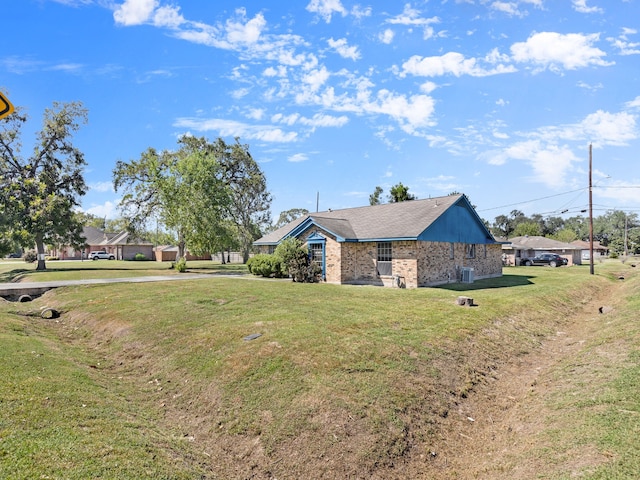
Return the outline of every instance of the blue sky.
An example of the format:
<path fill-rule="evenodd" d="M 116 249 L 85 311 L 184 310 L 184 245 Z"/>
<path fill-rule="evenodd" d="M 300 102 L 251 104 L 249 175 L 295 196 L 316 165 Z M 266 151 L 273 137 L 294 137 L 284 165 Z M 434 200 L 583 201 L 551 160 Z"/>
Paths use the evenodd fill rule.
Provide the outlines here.
<path fill-rule="evenodd" d="M 300 208 L 325 210 L 365 205 L 377 184 L 386 189 L 402 181 L 418 199 L 464 192 L 487 221 L 516 209 L 532 214 L 573 216 L 588 207 L 588 144 L 593 144 L 593 203 L 596 216 L 611 208 L 640 213 L 640 0 L 459 0 L 399 1 L 301 0 L 297 1 L 95 0 L 3 0 L 2 5 L 3 33 L 0 43 L 0 86 L 14 105 L 24 107 L 30 116 L 29 129 L 39 130 L 42 112 L 55 101 L 81 101 L 89 109 L 89 123 L 76 135 L 76 144 L 86 154 L 89 192 L 83 199 L 83 210 L 102 216 L 117 218 L 118 195 L 110 184 L 115 161 L 137 159 L 146 148 L 173 149 L 184 133 L 246 143 L 267 176 L 274 220 L 283 209 Z M 32 149 L 33 133 L 26 130 L 24 148 Z"/>

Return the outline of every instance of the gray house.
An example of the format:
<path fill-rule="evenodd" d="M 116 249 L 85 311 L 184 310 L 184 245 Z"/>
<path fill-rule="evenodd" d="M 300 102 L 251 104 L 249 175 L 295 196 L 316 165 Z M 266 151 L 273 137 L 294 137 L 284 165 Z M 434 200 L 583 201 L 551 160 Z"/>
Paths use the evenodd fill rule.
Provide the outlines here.
<path fill-rule="evenodd" d="M 303 216 L 254 242 L 262 253 L 272 253 L 280 242 L 291 237 L 298 238 L 308 245 L 311 258 L 321 267 L 324 282 L 340 284 L 365 284 L 391 286 L 421 287 L 462 281 L 469 282 L 479 278 L 498 277 L 502 275 L 501 244 L 495 240 L 464 195 L 452 195 L 442 197 L 313 213 Z"/>
<path fill-rule="evenodd" d="M 541 253 L 555 253 L 567 259 L 569 265 L 577 265 L 581 264 L 581 256 L 582 248 L 577 245 L 562 242 L 549 238 L 541 236 L 521 236 L 511 238 L 508 242 L 504 242 L 502 247 L 503 251 L 503 257 L 505 265 L 510 265 L 519 266 L 522 258 L 533 257 Z"/>

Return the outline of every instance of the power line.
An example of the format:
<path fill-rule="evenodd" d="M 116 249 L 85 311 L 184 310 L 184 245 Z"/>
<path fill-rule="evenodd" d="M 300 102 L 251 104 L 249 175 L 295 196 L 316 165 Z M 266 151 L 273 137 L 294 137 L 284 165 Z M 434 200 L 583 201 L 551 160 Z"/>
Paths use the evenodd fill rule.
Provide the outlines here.
<path fill-rule="evenodd" d="M 520 205 L 547 199 L 561 196 L 566 195 L 571 193 L 580 192 L 588 189 L 584 187 L 582 188 L 573 190 L 561 193 L 524 201 L 519 202 L 486 209 L 478 210 L 478 212 L 490 211 Z"/>

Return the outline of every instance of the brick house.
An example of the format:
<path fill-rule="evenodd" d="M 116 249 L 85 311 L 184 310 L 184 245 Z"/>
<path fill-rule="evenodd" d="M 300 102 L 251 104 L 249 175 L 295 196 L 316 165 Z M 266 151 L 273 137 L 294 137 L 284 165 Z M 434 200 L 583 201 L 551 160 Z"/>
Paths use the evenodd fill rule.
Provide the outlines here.
<path fill-rule="evenodd" d="M 464 195 L 452 195 L 443 197 L 313 213 L 299 218 L 287 225 L 262 237 L 254 243 L 261 253 L 272 253 L 280 242 L 289 237 L 297 238 L 308 244 L 311 257 L 322 269 L 322 277 L 327 283 L 346 284 L 365 284 L 414 288 L 484 278 L 502 276 L 502 250 Z"/>
<path fill-rule="evenodd" d="M 153 247 L 152 243 L 131 238 L 128 232 L 124 231 L 117 233 L 109 233 L 95 227 L 85 226 L 82 234 L 85 239 L 84 258 L 88 258 L 89 252 L 103 250 L 114 255 L 117 260 L 130 260 L 134 258 L 136 254 L 141 253 L 148 259 L 153 259 Z M 70 246 L 59 246 L 50 252 L 57 256 L 62 260 L 67 259 L 81 259 L 83 250 L 76 249 Z"/>

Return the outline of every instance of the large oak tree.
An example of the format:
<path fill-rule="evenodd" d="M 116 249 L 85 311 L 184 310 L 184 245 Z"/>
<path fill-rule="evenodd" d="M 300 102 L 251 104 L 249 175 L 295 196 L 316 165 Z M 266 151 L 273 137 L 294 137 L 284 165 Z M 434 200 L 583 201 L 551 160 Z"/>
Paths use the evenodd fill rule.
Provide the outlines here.
<path fill-rule="evenodd" d="M 220 138 L 213 144 L 203 137 L 182 136 L 177 150 L 159 152 L 152 148 L 143 153 L 140 159 L 128 162 L 118 161 L 114 173 L 114 187 L 124 192 L 120 205 L 124 217 L 129 220 L 133 231 L 142 231 L 150 218 L 157 218 L 164 226 L 178 233 L 178 257 L 183 259 L 186 249 L 197 254 L 220 251 L 232 246 L 240 248 L 246 259 L 253 240 L 259 237 L 261 226 L 269 221 L 270 196 L 266 190 L 266 179 L 249 153 L 247 146 L 239 143 L 228 145 Z"/>
<path fill-rule="evenodd" d="M 87 120 L 87 111 L 80 102 L 62 103 L 54 102 L 52 108 L 45 110 L 42 129 L 37 133 L 35 145 L 30 155 L 23 158 L 21 135 L 23 127 L 28 118 L 20 107 L 0 124 L 0 198 L 3 220 L 0 226 L 2 233 L 28 249 L 35 244 L 38 256 L 37 270 L 45 270 L 45 244 L 62 244 L 81 246 L 84 242 L 82 235 L 82 225 L 72 213 L 80 205 L 79 200 L 87 191 L 83 175 L 85 165 L 84 154 L 72 143 L 73 135 Z"/>

